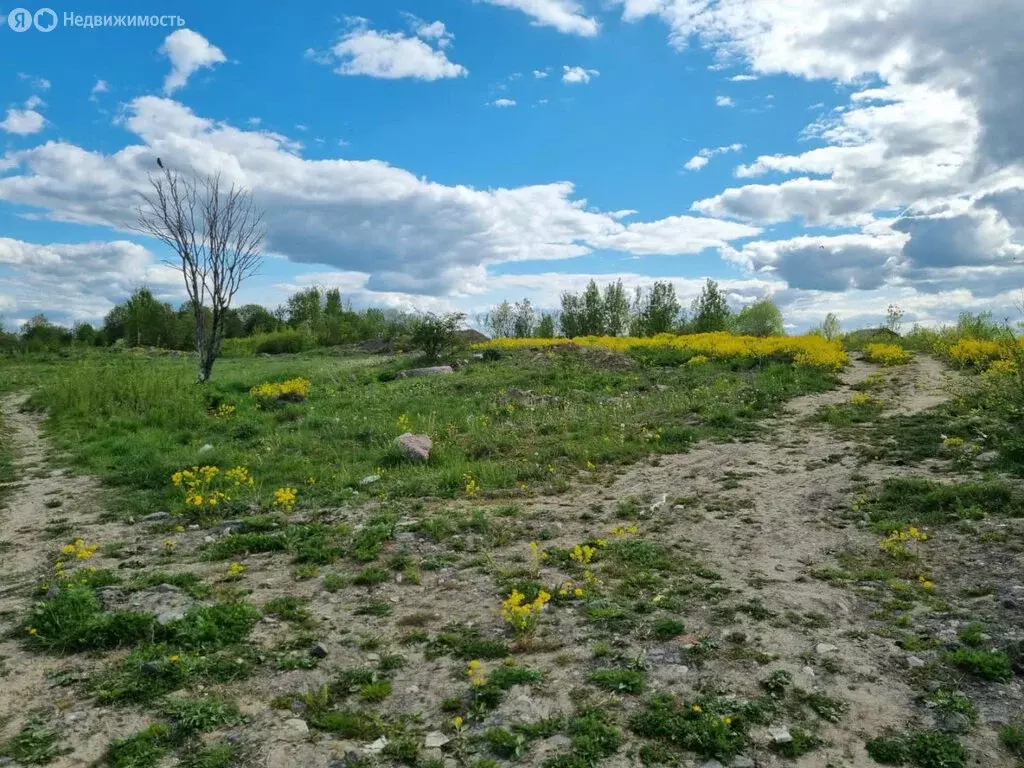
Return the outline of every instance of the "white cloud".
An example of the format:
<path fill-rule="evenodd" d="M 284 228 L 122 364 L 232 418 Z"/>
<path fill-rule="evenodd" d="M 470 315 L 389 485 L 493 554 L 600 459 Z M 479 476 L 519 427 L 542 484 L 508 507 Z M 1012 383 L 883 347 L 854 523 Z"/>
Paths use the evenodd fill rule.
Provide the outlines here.
<path fill-rule="evenodd" d="M 90 91 L 90 101 L 96 101 L 99 94 L 109 92 L 109 84 L 104 79 L 98 79 Z"/>
<path fill-rule="evenodd" d="M 210 68 L 227 60 L 224 53 L 201 35 L 189 29 L 181 29 L 170 33 L 158 51 L 167 56 L 171 62 L 172 70 L 164 79 L 163 92 L 169 95 L 186 84 L 190 76 L 201 68 Z"/>
<path fill-rule="evenodd" d="M 299 262 L 324 264 L 370 274 L 369 288 L 438 295 L 453 290 L 487 265 L 510 261 L 574 258 L 602 248 L 637 254 L 690 254 L 707 247 L 723 247 L 732 239 L 758 235 L 760 227 L 694 216 L 678 216 L 658 221 L 623 223 L 628 211 L 598 211 L 577 198 L 570 182 L 485 190 L 438 184 L 377 160 L 305 159 L 287 138 L 267 131 L 249 131 L 199 117 L 176 101 L 148 96 L 128 104 L 123 125 L 140 140 L 109 156 L 63 142 L 51 142 L 26 150 L 9 153 L 1 162 L 10 170 L 0 178 L 0 200 L 43 209 L 51 219 L 126 228 L 132 224 L 134 207 L 157 157 L 172 158 L 176 169 L 220 172 L 226 182 L 250 187 L 266 213 L 269 250 Z"/>
<path fill-rule="evenodd" d="M 600 25 L 594 18 L 586 16 L 581 5 L 574 0 L 482 0 L 488 4 L 521 11 L 531 17 L 534 25 L 552 27 L 563 33 L 589 37 L 598 35 Z"/>
<path fill-rule="evenodd" d="M 533 70 L 533 75 L 535 79 L 546 79 L 549 75 L 549 70 Z"/>
<path fill-rule="evenodd" d="M 184 297 L 179 274 L 172 268 L 157 262 L 151 253 L 143 247 L 128 241 L 38 244 L 7 238 L 0 238 L 0 263 L 11 273 L 9 277 L 0 277 L 0 293 L 8 293 L 9 309 L 26 317 L 43 311 L 53 320 L 65 323 L 100 320 L 113 306 L 140 285 L 148 285 L 161 299 L 178 300 Z"/>
<path fill-rule="evenodd" d="M 715 102 L 717 107 L 735 107 L 735 102 L 731 97 L 725 96 L 717 96 Z"/>
<path fill-rule="evenodd" d="M 6 132 L 18 135 L 28 135 L 40 132 L 44 128 L 46 121 L 42 114 L 32 109 L 18 109 L 12 108 L 7 110 L 6 117 L 0 124 L 0 128 Z"/>
<path fill-rule="evenodd" d="M 34 76 L 30 74 L 18 72 L 18 78 L 24 81 L 29 81 L 32 87 L 39 90 L 47 90 L 51 88 L 51 82 L 46 78 Z"/>
<path fill-rule="evenodd" d="M 759 79 L 757 75 L 743 74 L 738 74 L 730 78 L 730 81 L 735 82 L 746 82 L 755 81 Z"/>
<path fill-rule="evenodd" d="M 517 102 L 514 100 L 506 98 L 500 98 L 490 102 L 490 106 L 501 108 L 507 108 L 516 106 Z"/>
<path fill-rule="evenodd" d="M 592 79 L 599 76 L 599 71 L 595 69 L 586 69 L 580 66 L 573 66 L 563 65 L 563 69 L 562 82 L 568 84 L 586 84 L 590 83 Z"/>
<path fill-rule="evenodd" d="M 319 62 L 335 65 L 335 72 L 342 75 L 362 75 L 383 79 L 411 78 L 429 81 L 466 76 L 469 72 L 466 68 L 449 60 L 444 49 L 451 43 L 453 37 L 441 22 L 426 24 L 417 19 L 414 24 L 417 36 L 409 36 L 401 32 L 379 32 L 369 28 L 364 19 L 354 19 L 349 30 L 342 35 L 327 55 L 315 57 Z M 431 42 L 438 46 L 432 47 Z"/>
<path fill-rule="evenodd" d="M 251 117 L 247 119 L 247 124 L 253 127 L 258 127 L 262 123 L 262 119 L 259 117 Z"/>
<path fill-rule="evenodd" d="M 37 95 L 33 94 L 25 101 L 24 105 L 25 109 L 33 110 L 41 106 L 45 106 L 45 101 Z"/>
<path fill-rule="evenodd" d="M 685 169 L 691 171 L 698 171 L 707 166 L 711 158 L 723 154 L 731 152 L 737 152 L 743 149 L 744 145 L 739 143 L 712 148 L 703 148 L 684 165 Z"/>

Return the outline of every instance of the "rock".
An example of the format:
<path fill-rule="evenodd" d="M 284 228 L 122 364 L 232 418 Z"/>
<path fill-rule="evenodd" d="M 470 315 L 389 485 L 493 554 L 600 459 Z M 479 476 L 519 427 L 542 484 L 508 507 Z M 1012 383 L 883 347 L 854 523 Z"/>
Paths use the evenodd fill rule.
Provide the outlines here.
<path fill-rule="evenodd" d="M 655 386 L 654 384 L 654 389 L 659 392 L 664 392 L 668 390 L 669 388 L 668 386 L 660 384 L 656 384 Z"/>
<path fill-rule="evenodd" d="M 701 768 L 725 768 L 725 766 L 717 760 L 711 759 L 701 765 Z"/>
<path fill-rule="evenodd" d="M 291 712 L 298 714 L 301 714 L 308 710 L 308 706 L 302 701 L 297 699 L 295 699 L 290 702 L 289 708 Z"/>
<path fill-rule="evenodd" d="M 165 511 L 158 511 L 142 517 L 139 521 L 141 523 L 153 523 L 165 521 L 171 518 L 171 515 Z"/>
<path fill-rule="evenodd" d="M 837 646 L 825 643 L 820 643 L 815 646 L 815 651 L 817 655 L 824 655 L 828 654 L 833 653 L 839 650 Z"/>
<path fill-rule="evenodd" d="M 768 734 L 774 744 L 784 744 L 792 742 L 792 736 L 788 728 L 784 726 L 770 726 L 768 729 Z"/>
<path fill-rule="evenodd" d="M 408 459 L 415 462 L 426 462 L 429 458 L 432 447 L 432 441 L 428 435 L 415 435 L 411 433 L 405 433 L 396 438 L 395 444 L 401 454 Z"/>
<path fill-rule="evenodd" d="M 212 444 L 207 443 L 199 448 L 198 453 L 202 454 L 213 450 Z"/>
<path fill-rule="evenodd" d="M 428 367 L 399 371 L 396 375 L 396 379 L 412 378 L 435 375 L 454 373 L 454 369 L 449 365 Z"/>
<path fill-rule="evenodd" d="M 304 720 L 297 718 L 291 718 L 283 722 L 287 731 L 285 738 L 291 741 L 302 741 L 308 738 L 309 734 L 309 729 L 307 724 Z"/>
<path fill-rule="evenodd" d="M 936 717 L 936 726 L 938 730 L 948 733 L 964 733 L 970 730 L 972 724 L 970 718 L 959 712 L 945 712 Z"/>
<path fill-rule="evenodd" d="M 364 486 L 372 484 L 377 482 L 381 479 L 380 475 L 375 474 L 371 474 L 363 478 L 359 481 L 359 485 Z"/>
<path fill-rule="evenodd" d="M 370 754 L 379 754 L 386 747 L 388 742 L 387 738 L 382 736 L 375 741 L 365 747 L 365 751 Z"/>
<path fill-rule="evenodd" d="M 220 531 L 226 534 L 246 532 L 246 525 L 242 520 L 236 519 L 221 521 L 218 527 Z"/>
<path fill-rule="evenodd" d="M 98 595 L 105 610 L 143 612 L 155 615 L 159 624 L 164 625 L 172 621 L 182 619 L 189 610 L 199 605 L 197 601 L 173 585 L 162 584 L 142 590 L 131 592 L 115 587 L 110 587 L 97 590 Z"/>
<path fill-rule="evenodd" d="M 756 768 L 756 762 L 750 757 L 741 755 L 734 758 L 729 764 L 729 768 Z"/>
<path fill-rule="evenodd" d="M 310 649 L 309 652 L 311 656 L 318 659 L 322 659 L 327 657 L 328 652 L 325 646 L 319 643 L 315 643 Z"/>
<path fill-rule="evenodd" d="M 477 360 L 482 360 L 485 358 L 484 357 L 483 353 L 473 353 L 471 356 L 472 359 Z"/>
<path fill-rule="evenodd" d="M 425 737 L 424 746 L 428 749 L 439 748 L 450 742 L 450 738 L 442 732 L 436 730 L 427 733 Z"/>
<path fill-rule="evenodd" d="M 906 657 L 906 663 L 908 668 L 913 669 L 918 669 L 923 668 L 928 665 L 924 660 L 915 656 L 911 655 Z"/>
<path fill-rule="evenodd" d="M 998 451 L 991 450 L 980 453 L 975 457 L 975 461 L 980 464 L 989 464 L 993 463 L 999 459 L 999 455 Z"/>
<path fill-rule="evenodd" d="M 140 672 L 145 675 L 150 676 L 154 676 L 160 672 L 160 664 L 157 662 L 145 662 L 140 665 Z"/>

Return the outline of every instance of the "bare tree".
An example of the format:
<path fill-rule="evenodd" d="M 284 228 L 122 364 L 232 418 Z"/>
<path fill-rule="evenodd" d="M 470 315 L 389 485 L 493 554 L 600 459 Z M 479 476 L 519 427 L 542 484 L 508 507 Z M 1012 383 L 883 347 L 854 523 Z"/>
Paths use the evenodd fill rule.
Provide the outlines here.
<path fill-rule="evenodd" d="M 195 318 L 195 343 L 199 358 L 198 382 L 203 383 L 210 378 L 215 360 L 220 354 L 226 314 L 236 293 L 244 280 L 256 273 L 262 261 L 261 253 L 265 232 L 262 211 L 256 207 L 251 192 L 233 185 L 227 190 L 223 190 L 219 174 L 208 176 L 204 179 L 180 174 L 161 164 L 161 175 L 149 177 L 153 192 L 143 195 L 143 203 L 137 211 L 137 229 L 158 239 L 175 250 L 179 259 L 167 262 L 180 269 Z"/>

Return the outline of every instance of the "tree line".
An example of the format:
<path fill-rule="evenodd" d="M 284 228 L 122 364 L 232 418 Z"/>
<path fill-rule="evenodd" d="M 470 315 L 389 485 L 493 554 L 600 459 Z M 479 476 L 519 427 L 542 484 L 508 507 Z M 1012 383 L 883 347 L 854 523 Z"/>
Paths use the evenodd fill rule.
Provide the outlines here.
<path fill-rule="evenodd" d="M 733 313 L 725 294 L 716 281 L 709 279 L 687 311 L 682 306 L 670 281 L 656 281 L 647 288 L 637 287 L 630 295 L 620 279 L 601 287 L 592 279 L 581 293 L 562 292 L 559 313 L 538 313 L 527 298 L 513 304 L 506 300 L 478 318 L 493 337 L 527 337 L 550 338 L 559 335 L 569 338 L 583 336 L 651 336 L 662 333 L 697 333 L 727 331 L 745 335 L 766 336 L 784 334 L 782 313 L 770 299 L 760 299 Z"/>

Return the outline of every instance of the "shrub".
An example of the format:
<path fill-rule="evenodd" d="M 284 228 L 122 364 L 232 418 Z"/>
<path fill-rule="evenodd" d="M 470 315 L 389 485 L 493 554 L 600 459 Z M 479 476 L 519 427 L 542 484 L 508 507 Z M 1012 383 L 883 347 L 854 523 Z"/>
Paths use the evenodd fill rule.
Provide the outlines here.
<path fill-rule="evenodd" d="M 461 313 L 450 313 L 441 316 L 429 314 L 419 319 L 414 328 L 411 340 L 413 345 L 422 350 L 425 357 L 429 360 L 436 360 L 448 353 L 456 347 L 458 342 L 458 331 L 466 316 Z"/>
<path fill-rule="evenodd" d="M 885 366 L 893 366 L 907 364 L 912 360 L 912 355 L 899 346 L 894 344 L 872 343 L 866 346 L 865 351 L 867 359 L 871 362 Z"/>
<path fill-rule="evenodd" d="M 285 331 L 276 333 L 264 335 L 255 346 L 255 353 L 260 354 L 292 354 L 300 352 L 306 347 L 307 338 L 303 333 L 296 331 Z"/>

